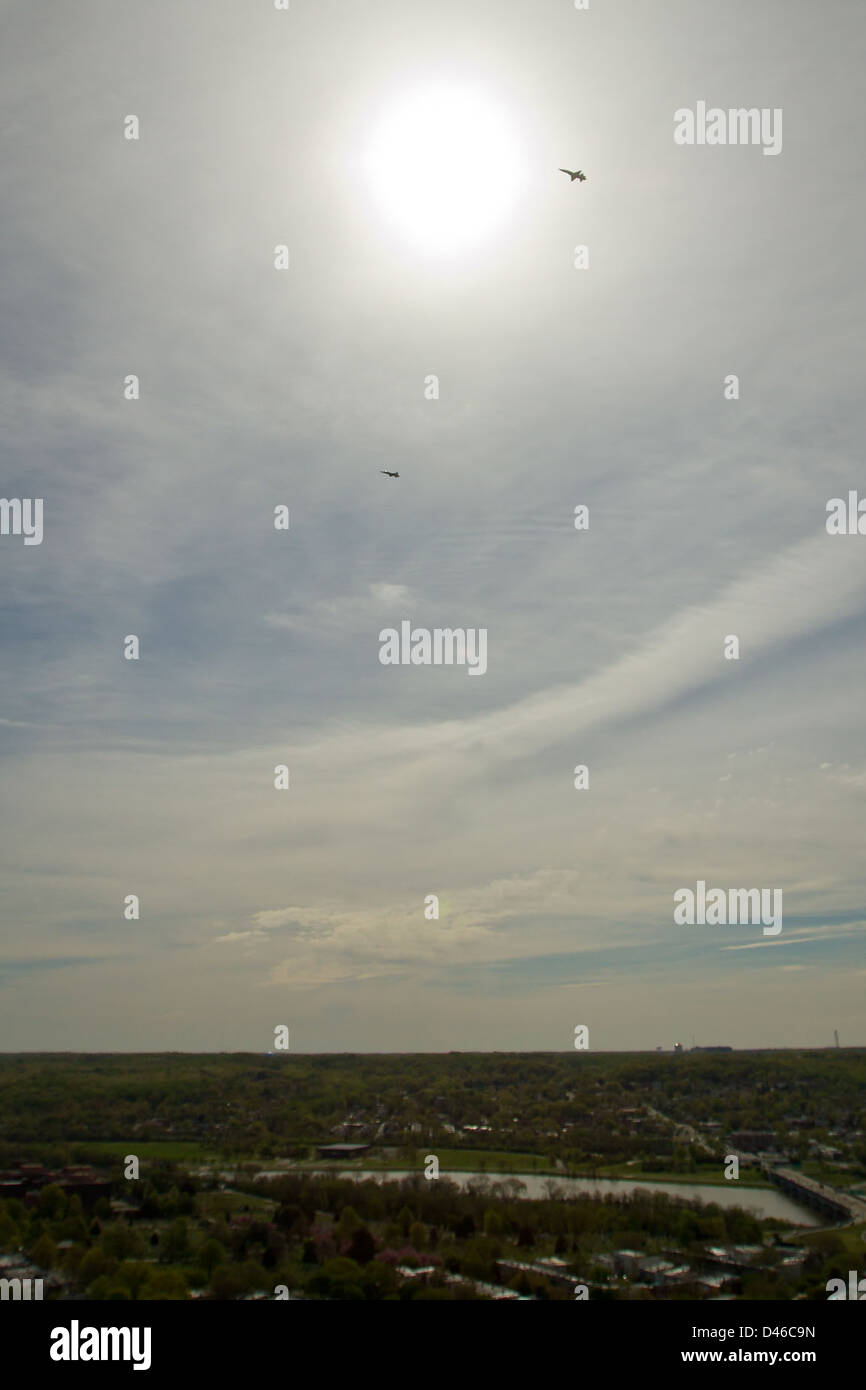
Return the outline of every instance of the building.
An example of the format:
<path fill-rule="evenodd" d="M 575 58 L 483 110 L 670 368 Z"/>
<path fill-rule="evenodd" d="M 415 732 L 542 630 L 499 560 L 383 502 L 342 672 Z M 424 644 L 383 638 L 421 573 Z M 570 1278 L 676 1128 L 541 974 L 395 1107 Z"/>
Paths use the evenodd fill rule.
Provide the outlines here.
<path fill-rule="evenodd" d="M 417 1268 L 399 1264 L 396 1268 L 396 1272 L 401 1278 L 421 1283 L 423 1285 L 427 1285 L 431 1276 L 441 1272 L 440 1267 L 434 1265 Z"/>
<path fill-rule="evenodd" d="M 14 1197 L 33 1205 L 37 1203 L 42 1188 L 50 1185 L 58 1187 L 68 1196 L 77 1195 L 85 1208 L 91 1208 L 101 1197 L 110 1198 L 112 1184 L 89 1165 L 75 1165 L 53 1171 L 40 1164 L 17 1162 L 11 1169 L 0 1172 L 0 1198 Z"/>
<path fill-rule="evenodd" d="M 547 1261 L 530 1263 L 507 1259 L 500 1259 L 494 1263 L 498 1276 L 504 1280 L 510 1279 L 519 1274 L 525 1274 L 544 1278 L 554 1285 L 574 1290 L 581 1281 L 575 1276 Z"/>
<path fill-rule="evenodd" d="M 372 1146 L 367 1143 L 336 1143 L 317 1146 L 318 1156 L 325 1159 L 340 1159 L 347 1160 L 356 1158 L 369 1151 Z"/>

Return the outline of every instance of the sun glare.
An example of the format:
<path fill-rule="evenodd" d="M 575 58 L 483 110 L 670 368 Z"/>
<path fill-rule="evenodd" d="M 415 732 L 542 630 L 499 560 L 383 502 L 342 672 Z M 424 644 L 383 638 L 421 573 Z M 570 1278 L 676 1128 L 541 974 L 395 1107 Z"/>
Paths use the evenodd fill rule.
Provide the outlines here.
<path fill-rule="evenodd" d="M 522 180 L 521 165 L 515 133 L 497 104 L 476 91 L 437 86 L 407 94 L 385 109 L 374 129 L 365 160 L 366 172 L 388 221 L 421 250 L 451 254 L 483 239 L 503 223 L 516 200 Z"/>

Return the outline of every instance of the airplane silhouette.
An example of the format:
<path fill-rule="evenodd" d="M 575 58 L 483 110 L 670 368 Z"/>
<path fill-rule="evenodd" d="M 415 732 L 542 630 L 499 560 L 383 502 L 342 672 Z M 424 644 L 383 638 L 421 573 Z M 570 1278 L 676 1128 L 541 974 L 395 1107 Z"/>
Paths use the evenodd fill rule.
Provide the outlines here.
<path fill-rule="evenodd" d="M 392 472 L 388 470 L 380 470 L 380 472 L 390 477 L 395 478 L 399 478 L 399 472 L 396 471 Z"/>
<path fill-rule="evenodd" d="M 566 172 L 570 177 L 570 181 L 575 181 L 575 179 L 582 181 L 586 181 L 586 176 L 581 170 L 575 171 L 560 168 L 560 172 Z"/>

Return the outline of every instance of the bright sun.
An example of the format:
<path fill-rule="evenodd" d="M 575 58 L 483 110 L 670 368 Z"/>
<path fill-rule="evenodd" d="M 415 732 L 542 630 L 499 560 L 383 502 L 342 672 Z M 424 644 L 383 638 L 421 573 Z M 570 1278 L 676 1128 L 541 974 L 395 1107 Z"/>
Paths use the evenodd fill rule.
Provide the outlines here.
<path fill-rule="evenodd" d="M 439 85 L 407 94 L 386 109 L 374 129 L 365 160 L 365 169 L 388 220 L 418 247 L 426 251 L 450 253 L 480 241 L 501 225 L 517 198 L 522 182 L 522 162 L 513 130 L 497 104 L 478 92 Z"/>

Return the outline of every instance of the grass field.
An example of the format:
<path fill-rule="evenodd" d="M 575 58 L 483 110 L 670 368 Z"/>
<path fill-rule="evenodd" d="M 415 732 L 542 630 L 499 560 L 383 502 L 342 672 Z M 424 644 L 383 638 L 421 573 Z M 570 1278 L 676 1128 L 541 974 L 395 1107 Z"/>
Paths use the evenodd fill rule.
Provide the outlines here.
<path fill-rule="evenodd" d="M 197 1142 L 163 1141 L 137 1141 L 133 1140 L 92 1143 L 75 1143 L 74 1148 L 88 1154 L 88 1160 L 96 1164 L 107 1159 L 133 1154 L 140 1159 L 164 1160 L 179 1163 L 201 1163 L 217 1161 L 217 1155 Z"/>
<path fill-rule="evenodd" d="M 295 1164 L 296 1168 L 317 1170 L 406 1171 L 416 1168 L 423 1173 L 425 1154 L 434 1153 L 439 1161 L 440 1171 L 444 1177 L 449 1172 L 463 1172 L 521 1174 L 548 1174 L 553 1177 L 560 1176 L 551 1170 L 550 1160 L 540 1155 L 497 1151 L 484 1151 L 465 1149 L 445 1149 L 434 1146 L 417 1150 L 414 1161 L 405 1153 L 385 1156 L 378 1154 L 365 1154 L 354 1160 L 330 1160 L 325 1163 L 321 1159 Z"/>
<path fill-rule="evenodd" d="M 846 1253 L 852 1261 L 851 1267 L 861 1272 L 866 1268 L 866 1222 L 852 1227 L 833 1228 L 830 1233 L 842 1241 Z M 827 1232 L 805 1232 L 797 1238 L 800 1243 L 808 1245 L 816 1241 L 820 1242 Z"/>
<path fill-rule="evenodd" d="M 597 1177 L 618 1178 L 626 1178 L 639 1182 L 661 1182 L 723 1186 L 729 1185 L 733 1180 L 726 1180 L 718 1165 L 687 1172 L 672 1170 L 663 1170 L 643 1171 L 636 1165 L 622 1164 L 596 1168 Z M 742 1185 L 752 1187 L 773 1187 L 771 1183 L 766 1179 L 759 1168 L 742 1167 L 737 1182 Z M 579 1176 L 588 1176 L 587 1171 L 582 1171 Z"/>

